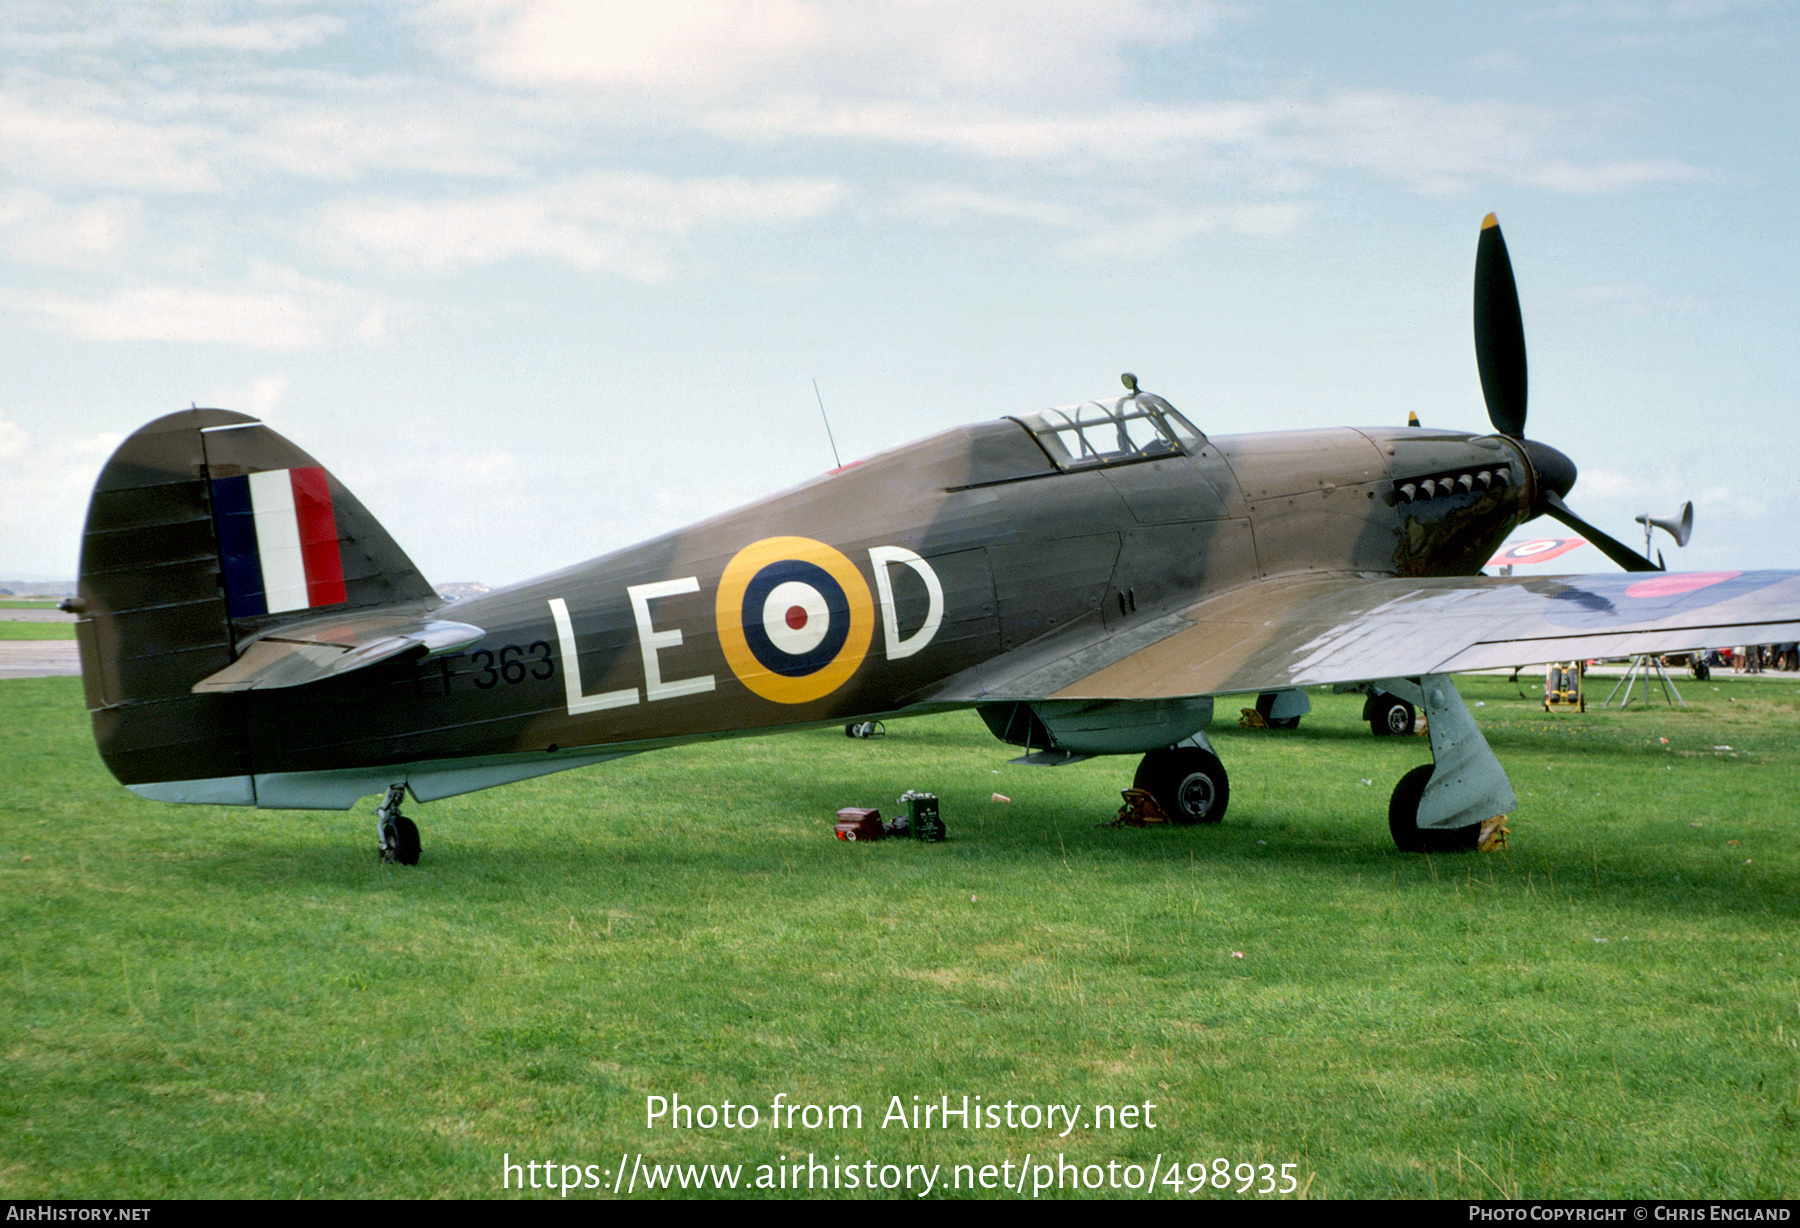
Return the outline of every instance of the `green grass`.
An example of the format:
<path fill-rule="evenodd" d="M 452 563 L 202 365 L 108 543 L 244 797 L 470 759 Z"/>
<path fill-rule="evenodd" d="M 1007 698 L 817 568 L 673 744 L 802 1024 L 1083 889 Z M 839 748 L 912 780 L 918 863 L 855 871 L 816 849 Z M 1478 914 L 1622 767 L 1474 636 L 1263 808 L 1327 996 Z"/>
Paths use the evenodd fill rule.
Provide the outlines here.
<path fill-rule="evenodd" d="M 0 598 L 0 609 L 52 609 L 57 608 L 59 601 L 55 599 L 24 599 Z"/>
<path fill-rule="evenodd" d="M 0 640 L 74 640 L 75 630 L 73 623 L 48 623 L 16 621 L 0 619 Z"/>
<path fill-rule="evenodd" d="M 1011 767 L 971 713 L 890 722 L 888 739 L 859 743 L 830 730 L 677 749 L 411 809 L 424 829 L 424 862 L 411 870 L 374 863 L 372 800 L 348 815 L 157 806 L 114 785 L 94 756 L 75 678 L 0 682 L 0 918 L 0 1197 L 496 1196 L 502 1156 L 615 1167 L 622 1151 L 654 1160 L 761 1164 L 782 1155 L 951 1166 L 1066 1154 L 1072 1162 L 1292 1162 L 1310 1197 L 1794 1197 L 1800 1190 L 1800 822 L 1800 680 L 1685 685 L 1693 709 L 1549 716 L 1497 677 L 1459 680 L 1521 796 L 1505 854 L 1399 855 L 1385 832 L 1386 796 L 1405 769 L 1430 759 L 1426 740 L 1370 738 L 1356 697 L 1320 696 L 1297 734 L 1237 730 L 1229 700 L 1211 734 L 1232 775 L 1231 813 L 1218 828 L 1109 829 L 1128 759 L 1046 770 Z M 1065 1104 L 1156 1102 L 1157 1131 L 904 1131 L 879 1126 L 891 1096 Z M 843 844 L 829 834 L 838 806 L 883 806 L 909 786 L 939 793 L 951 842 Z M 687 1102 L 762 1105 L 759 1131 L 645 1129 L 645 1096 L 678 1094 Z M 768 1104 L 775 1097 L 863 1106 L 863 1129 L 769 1131 Z"/>

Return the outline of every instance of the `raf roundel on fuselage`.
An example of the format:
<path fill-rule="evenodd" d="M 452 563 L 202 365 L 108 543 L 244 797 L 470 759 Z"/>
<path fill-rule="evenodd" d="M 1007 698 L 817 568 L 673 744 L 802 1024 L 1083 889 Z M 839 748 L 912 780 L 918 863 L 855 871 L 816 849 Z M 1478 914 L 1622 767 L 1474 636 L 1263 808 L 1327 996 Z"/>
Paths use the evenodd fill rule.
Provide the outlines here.
<path fill-rule="evenodd" d="M 802 704 L 829 695 L 851 677 L 864 660 L 873 637 L 875 610 L 869 587 L 850 560 L 829 545 L 804 537 L 775 537 L 746 546 L 727 564 L 718 586 L 716 605 L 717 628 L 722 651 L 735 676 L 756 695 L 781 704 Z"/>

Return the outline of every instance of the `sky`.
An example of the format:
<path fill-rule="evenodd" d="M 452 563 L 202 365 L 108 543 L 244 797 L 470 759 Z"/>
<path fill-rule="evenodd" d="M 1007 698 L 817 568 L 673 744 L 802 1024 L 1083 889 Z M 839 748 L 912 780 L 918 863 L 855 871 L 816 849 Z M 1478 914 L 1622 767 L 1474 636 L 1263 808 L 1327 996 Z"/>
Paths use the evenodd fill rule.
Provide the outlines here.
<path fill-rule="evenodd" d="M 1563 450 L 1581 468 L 1570 506 L 1623 540 L 1642 542 L 1633 515 L 1697 507 L 1691 545 L 1660 541 L 1673 569 L 1800 567 L 1798 437 L 1800 121 L 1795 3 L 1722 1 L 1510 4 L 951 0 L 183 2 L 11 3 L 0 33 L 0 578 L 73 579 L 87 495 L 104 457 L 139 424 L 194 403 L 253 413 L 311 453 L 359 496 L 433 582 L 510 583 L 636 542 L 808 479 L 834 464 L 813 381 L 845 461 L 955 425 L 1118 393 L 1126 369 L 1210 434 L 1401 422 L 1488 430 L 1472 353 L 1469 288 L 1480 220 L 1496 210 L 1513 254 L 1530 351 L 1530 437 Z M 1542 570 L 1613 571 L 1589 546 Z M 1541 519 L 1515 539 L 1564 532 Z"/>

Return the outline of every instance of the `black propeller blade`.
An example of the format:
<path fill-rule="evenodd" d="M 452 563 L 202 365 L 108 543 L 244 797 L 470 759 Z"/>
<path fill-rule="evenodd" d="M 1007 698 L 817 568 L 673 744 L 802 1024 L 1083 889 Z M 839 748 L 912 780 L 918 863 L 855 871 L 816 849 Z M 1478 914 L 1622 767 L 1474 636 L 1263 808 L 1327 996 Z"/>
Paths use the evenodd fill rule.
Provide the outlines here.
<path fill-rule="evenodd" d="M 1497 433 L 1512 438 L 1523 447 L 1537 475 L 1538 501 L 1537 514 L 1547 514 L 1580 533 L 1625 571 L 1638 572 L 1662 570 L 1658 565 L 1576 515 L 1562 500 L 1575 481 L 1575 465 L 1559 452 L 1524 439 L 1527 403 L 1527 363 L 1521 310 L 1510 260 L 1495 214 L 1489 213 L 1482 224 L 1477 254 L 1474 288 L 1474 327 L 1477 365 L 1490 420 Z"/>
<path fill-rule="evenodd" d="M 1569 527 L 1582 534 L 1611 560 L 1628 572 L 1658 571 L 1662 569 L 1626 545 L 1583 520 L 1569 509 L 1554 491 L 1542 490 L 1539 496 L 1545 512 Z"/>
<path fill-rule="evenodd" d="M 1483 393 L 1491 423 L 1498 433 L 1515 439 L 1524 435 L 1527 405 L 1527 363 L 1521 311 L 1509 256 L 1495 215 L 1491 213 L 1484 220 L 1480 234 L 1474 282 L 1474 327 L 1476 355 Z"/>

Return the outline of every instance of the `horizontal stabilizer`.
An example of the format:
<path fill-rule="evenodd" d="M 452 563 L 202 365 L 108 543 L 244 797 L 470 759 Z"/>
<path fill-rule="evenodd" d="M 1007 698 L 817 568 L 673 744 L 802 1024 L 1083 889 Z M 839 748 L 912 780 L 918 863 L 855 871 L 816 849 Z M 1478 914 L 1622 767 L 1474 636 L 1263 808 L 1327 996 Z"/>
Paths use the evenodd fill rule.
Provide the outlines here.
<path fill-rule="evenodd" d="M 243 645 L 237 661 L 192 685 L 195 693 L 219 693 L 300 686 L 339 676 L 414 650 L 426 656 L 459 650 L 481 639 L 487 632 L 469 624 L 404 615 L 365 613 L 287 625 Z"/>

